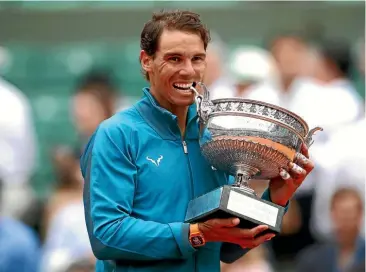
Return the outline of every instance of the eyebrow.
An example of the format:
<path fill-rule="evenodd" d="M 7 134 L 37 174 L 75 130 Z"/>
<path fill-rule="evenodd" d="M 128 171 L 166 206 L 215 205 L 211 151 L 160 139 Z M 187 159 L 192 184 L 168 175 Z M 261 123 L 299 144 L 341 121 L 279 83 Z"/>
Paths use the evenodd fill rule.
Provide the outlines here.
<path fill-rule="evenodd" d="M 165 54 L 164 57 L 179 56 L 183 56 L 183 54 L 176 52 L 169 52 Z M 193 56 L 206 57 L 206 53 L 196 53 L 198 54 L 194 54 Z"/>

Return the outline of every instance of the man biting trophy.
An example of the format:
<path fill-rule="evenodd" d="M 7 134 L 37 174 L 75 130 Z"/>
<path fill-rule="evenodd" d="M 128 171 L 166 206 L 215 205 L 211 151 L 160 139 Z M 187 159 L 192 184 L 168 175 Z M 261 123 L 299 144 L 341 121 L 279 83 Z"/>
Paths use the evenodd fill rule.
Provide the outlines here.
<path fill-rule="evenodd" d="M 180 10 L 158 12 L 145 24 L 141 34 L 140 64 L 150 87 L 143 89 L 144 97 L 131 107 L 118 113 L 101 123 L 91 138 L 81 159 L 82 174 L 85 180 L 84 193 L 85 216 L 92 249 L 97 259 L 96 271 L 180 271 L 213 272 L 220 271 L 220 259 L 225 262 L 233 262 L 251 249 L 274 237 L 279 230 L 281 220 L 290 199 L 314 166 L 308 155 L 307 147 L 311 140 L 306 123 L 295 115 L 284 110 L 255 102 L 235 101 L 210 101 L 207 91 L 201 83 L 206 66 L 206 49 L 210 39 L 209 32 L 202 23 L 199 14 Z M 247 180 L 266 177 L 271 179 L 269 187 L 259 199 L 246 186 Z"/>

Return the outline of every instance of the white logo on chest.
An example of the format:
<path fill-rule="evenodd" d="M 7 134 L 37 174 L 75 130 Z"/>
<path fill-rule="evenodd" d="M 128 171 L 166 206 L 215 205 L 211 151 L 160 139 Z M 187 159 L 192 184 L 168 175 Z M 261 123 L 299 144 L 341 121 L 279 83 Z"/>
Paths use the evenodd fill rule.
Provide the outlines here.
<path fill-rule="evenodd" d="M 158 167 L 159 166 L 161 161 L 163 158 L 163 157 L 161 154 L 160 156 L 156 161 L 152 159 L 148 156 L 145 158 L 149 161 L 150 161 Z"/>

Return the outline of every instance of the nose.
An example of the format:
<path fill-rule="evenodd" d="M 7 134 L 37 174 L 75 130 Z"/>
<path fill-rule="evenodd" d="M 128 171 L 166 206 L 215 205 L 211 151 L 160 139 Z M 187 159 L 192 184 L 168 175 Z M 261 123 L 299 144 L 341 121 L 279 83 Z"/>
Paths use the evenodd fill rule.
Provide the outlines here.
<path fill-rule="evenodd" d="M 184 62 L 184 65 L 180 71 L 180 75 L 183 76 L 190 77 L 195 75 L 195 71 L 194 66 L 193 66 L 191 61 L 190 60 L 186 60 L 188 61 Z"/>

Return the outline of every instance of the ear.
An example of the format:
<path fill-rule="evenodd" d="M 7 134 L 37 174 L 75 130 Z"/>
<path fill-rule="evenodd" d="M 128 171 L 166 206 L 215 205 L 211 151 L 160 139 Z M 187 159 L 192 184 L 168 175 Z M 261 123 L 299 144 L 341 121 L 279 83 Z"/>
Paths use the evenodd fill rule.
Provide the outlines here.
<path fill-rule="evenodd" d="M 151 71 L 152 69 L 152 57 L 147 54 L 146 51 L 142 50 L 140 52 L 140 63 L 143 70 L 147 73 Z"/>

